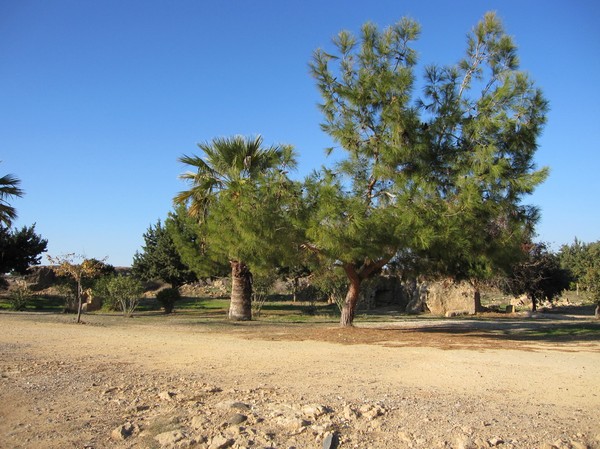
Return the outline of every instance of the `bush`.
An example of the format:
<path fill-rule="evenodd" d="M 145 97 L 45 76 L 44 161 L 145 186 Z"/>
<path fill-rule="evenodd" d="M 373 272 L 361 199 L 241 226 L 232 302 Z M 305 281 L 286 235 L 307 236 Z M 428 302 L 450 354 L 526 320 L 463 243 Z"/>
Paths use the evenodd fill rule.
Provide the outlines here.
<path fill-rule="evenodd" d="M 62 278 L 56 286 L 58 291 L 58 295 L 64 300 L 64 304 L 63 313 L 71 313 L 76 312 L 78 307 L 77 300 L 76 291 L 77 287 L 75 283 L 67 279 Z"/>
<path fill-rule="evenodd" d="M 12 309 L 18 311 L 22 311 L 26 309 L 27 304 L 30 300 L 32 296 L 32 292 L 28 286 L 25 281 L 17 281 L 14 288 L 9 292 L 8 300 Z"/>
<path fill-rule="evenodd" d="M 179 290 L 175 288 L 165 288 L 157 293 L 156 298 L 158 302 L 160 302 L 165 311 L 166 315 L 172 312 L 174 308 L 175 304 L 181 297 Z"/>
<path fill-rule="evenodd" d="M 97 297 L 101 298 L 102 302 L 102 309 L 109 311 L 121 311 L 120 305 L 116 297 L 112 296 L 109 291 L 109 286 L 114 276 L 105 276 L 100 278 L 94 283 L 93 289 L 93 294 Z"/>
<path fill-rule="evenodd" d="M 130 317 L 139 303 L 140 298 L 143 292 L 142 284 L 135 278 L 128 276 L 115 275 L 113 276 L 107 276 L 100 279 L 95 283 L 93 290 L 94 294 L 102 299 L 103 303 L 104 310 L 119 310 L 123 312 L 124 316 Z"/>
<path fill-rule="evenodd" d="M 108 285 L 109 296 L 117 300 L 125 317 L 130 317 L 133 313 L 139 303 L 140 298 L 143 292 L 143 288 L 141 284 L 138 280 L 128 276 L 116 276 L 111 278 L 111 280 Z"/>

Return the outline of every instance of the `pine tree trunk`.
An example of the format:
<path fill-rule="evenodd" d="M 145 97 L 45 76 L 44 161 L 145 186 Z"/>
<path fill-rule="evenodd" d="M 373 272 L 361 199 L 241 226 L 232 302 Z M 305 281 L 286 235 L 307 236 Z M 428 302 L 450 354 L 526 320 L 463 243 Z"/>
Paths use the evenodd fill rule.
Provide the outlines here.
<path fill-rule="evenodd" d="M 342 308 L 340 322 L 340 326 L 345 327 L 353 326 L 353 322 L 359 297 L 361 280 L 355 272 L 352 275 L 346 270 L 349 276 L 350 283 L 346 297 Z"/>
<path fill-rule="evenodd" d="M 477 287 L 474 294 L 474 305 L 475 313 L 480 313 L 484 311 L 481 301 L 481 295 L 480 291 Z"/>
<path fill-rule="evenodd" d="M 238 261 L 230 261 L 232 271 L 231 278 L 232 286 L 229 313 L 229 319 L 237 321 L 251 320 L 252 316 L 251 306 L 252 286 L 252 275 L 248 267 L 245 263 Z"/>
<path fill-rule="evenodd" d="M 294 277 L 292 281 L 292 299 L 293 303 L 296 303 L 297 301 L 297 294 L 299 285 L 299 281 L 298 277 Z"/>

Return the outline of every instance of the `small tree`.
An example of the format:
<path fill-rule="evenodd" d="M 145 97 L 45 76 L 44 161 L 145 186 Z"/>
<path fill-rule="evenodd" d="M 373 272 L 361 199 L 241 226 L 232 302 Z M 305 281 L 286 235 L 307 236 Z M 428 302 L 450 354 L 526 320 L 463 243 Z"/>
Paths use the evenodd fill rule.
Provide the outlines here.
<path fill-rule="evenodd" d="M 52 265 L 57 275 L 67 277 L 75 282 L 77 303 L 77 323 L 80 323 L 81 319 L 83 286 L 84 279 L 90 279 L 95 277 L 102 272 L 104 265 L 103 261 L 95 259 L 88 259 L 83 256 L 72 253 L 54 257 L 48 255 L 48 259 Z M 82 262 L 76 263 L 77 259 Z"/>
<path fill-rule="evenodd" d="M 517 295 L 526 294 L 532 303 L 532 310 L 535 311 L 542 300 L 552 301 L 569 287 L 569 276 L 567 271 L 560 266 L 560 262 L 557 255 L 548 250 L 547 244 L 542 243 L 530 243 L 523 246 L 522 261 L 514 264 L 505 281 L 504 286 L 505 292 Z"/>
<path fill-rule="evenodd" d="M 125 317 L 131 317 L 138 305 L 141 296 L 143 292 L 143 288 L 140 282 L 136 279 L 130 276 L 112 276 L 106 285 L 107 294 L 111 299 L 112 301 L 118 304 Z"/>
<path fill-rule="evenodd" d="M 174 288 L 166 288 L 159 291 L 156 296 L 157 301 L 161 304 L 166 314 L 169 314 L 173 312 L 175 305 L 175 303 L 181 299 L 181 295 L 178 289 Z"/>
<path fill-rule="evenodd" d="M 13 310 L 20 311 L 25 310 L 28 302 L 31 300 L 33 294 L 31 290 L 27 284 L 24 280 L 18 280 L 14 286 L 9 293 L 8 300 Z"/>
<path fill-rule="evenodd" d="M 277 275 L 275 270 L 264 270 L 254 272 L 252 284 L 252 317 L 259 317 L 262 311 L 262 309 L 268 297 L 272 292 L 274 286 L 277 280 Z"/>

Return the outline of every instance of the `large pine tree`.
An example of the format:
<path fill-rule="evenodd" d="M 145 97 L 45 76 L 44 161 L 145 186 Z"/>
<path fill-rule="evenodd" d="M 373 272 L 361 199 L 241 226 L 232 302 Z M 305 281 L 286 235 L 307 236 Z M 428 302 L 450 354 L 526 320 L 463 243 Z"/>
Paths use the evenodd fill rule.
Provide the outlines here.
<path fill-rule="evenodd" d="M 315 51 L 311 68 L 322 96 L 323 127 L 346 156 L 330 170 L 324 170 L 309 181 L 307 198 L 312 204 L 315 212 L 308 227 L 309 247 L 331 263 L 341 264 L 348 277 L 349 285 L 341 317 L 341 325 L 352 325 L 362 281 L 371 276 L 395 258 L 400 251 L 421 254 L 434 260 L 438 270 L 457 276 L 477 278 L 506 263 L 512 249 L 528 237 L 537 215 L 536 209 L 522 204 L 523 197 L 545 178 L 547 171 L 534 169 L 533 157 L 548 104 L 524 72 L 519 71 L 515 45 L 494 13 L 488 13 L 470 34 L 465 58 L 455 65 L 447 67 L 430 66 L 425 69 L 425 87 L 422 94 L 415 94 L 416 53 L 410 46 L 420 33 L 419 24 L 407 18 L 382 31 L 370 23 L 363 26 L 359 38 L 343 30 L 334 40 L 336 54 L 320 50 Z"/>

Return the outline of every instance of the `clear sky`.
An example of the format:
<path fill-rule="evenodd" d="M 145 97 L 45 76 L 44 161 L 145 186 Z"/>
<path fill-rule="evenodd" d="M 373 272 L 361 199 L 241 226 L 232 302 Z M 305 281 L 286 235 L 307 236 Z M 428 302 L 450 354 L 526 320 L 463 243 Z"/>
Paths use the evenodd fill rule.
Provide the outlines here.
<path fill-rule="evenodd" d="M 600 240 L 600 150 L 600 3 L 596 0 L 455 0 L 403 1 L 307 0 L 0 0 L 0 174 L 12 173 L 22 180 L 25 197 L 12 201 L 19 215 L 16 226 L 36 224 L 36 231 L 49 240 L 49 255 L 72 253 L 107 259 L 112 265 L 130 265 L 134 253 L 141 248 L 146 228 L 171 210 L 173 195 L 187 187 L 177 178 L 186 168 L 178 162 L 178 156 L 197 152 L 196 143 L 221 136 L 262 134 L 266 143 L 291 143 L 299 154 L 298 179 L 326 162 L 323 149 L 332 143 L 320 130 L 319 94 L 307 68 L 313 51 L 318 47 L 331 48 L 331 37 L 342 29 L 357 31 L 366 20 L 385 27 L 408 15 L 422 24 L 422 34 L 416 46 L 420 56 L 419 75 L 426 64 L 451 64 L 463 57 L 467 33 L 487 11 L 495 9 L 518 44 L 522 70 L 527 70 L 550 101 L 551 109 L 536 159 L 539 166 L 550 166 L 552 175 L 527 201 L 542 208 L 537 238 L 558 247 L 577 238 L 586 242 Z"/>

